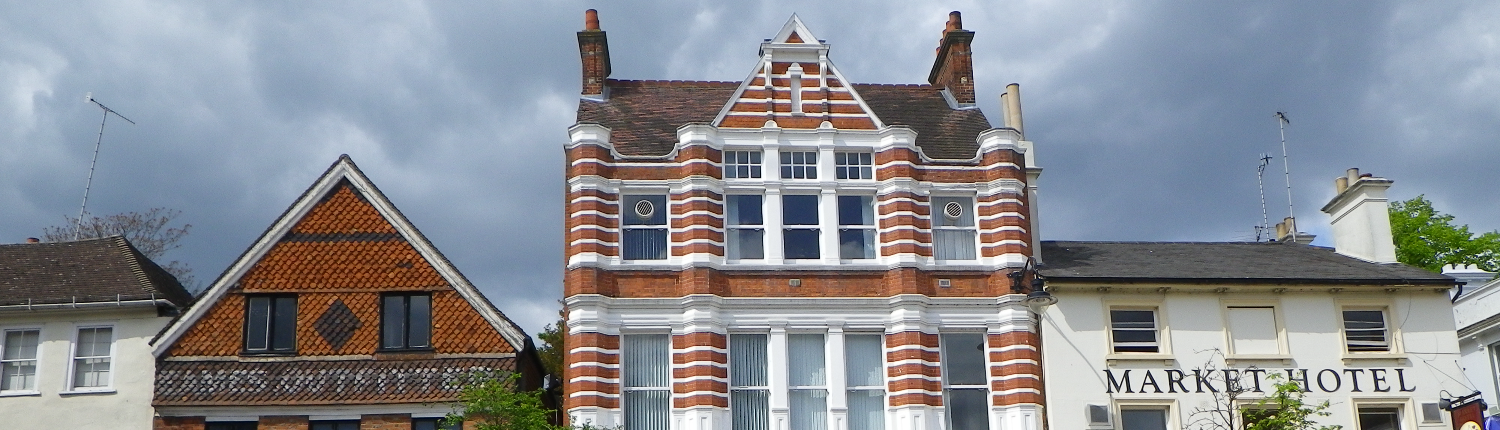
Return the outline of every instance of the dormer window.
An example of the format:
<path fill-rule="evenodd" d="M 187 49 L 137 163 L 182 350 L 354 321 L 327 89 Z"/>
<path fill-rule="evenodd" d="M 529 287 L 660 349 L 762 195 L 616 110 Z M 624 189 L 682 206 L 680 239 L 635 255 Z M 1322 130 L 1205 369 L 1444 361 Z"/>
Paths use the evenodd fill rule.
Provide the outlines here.
<path fill-rule="evenodd" d="M 817 151 L 780 151 L 781 179 L 817 179 Z"/>

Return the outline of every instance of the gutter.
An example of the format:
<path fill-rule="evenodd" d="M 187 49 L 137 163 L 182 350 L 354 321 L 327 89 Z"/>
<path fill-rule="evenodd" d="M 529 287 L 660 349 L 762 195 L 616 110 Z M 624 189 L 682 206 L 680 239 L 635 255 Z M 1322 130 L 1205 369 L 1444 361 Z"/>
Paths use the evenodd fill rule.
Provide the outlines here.
<path fill-rule="evenodd" d="M 44 310 L 106 308 L 119 308 L 158 307 L 159 305 L 176 306 L 166 299 L 156 298 L 137 300 L 122 300 L 118 299 L 114 302 L 110 302 L 32 303 L 29 298 L 27 304 L 5 305 L 0 305 L 0 313 L 38 311 Z"/>

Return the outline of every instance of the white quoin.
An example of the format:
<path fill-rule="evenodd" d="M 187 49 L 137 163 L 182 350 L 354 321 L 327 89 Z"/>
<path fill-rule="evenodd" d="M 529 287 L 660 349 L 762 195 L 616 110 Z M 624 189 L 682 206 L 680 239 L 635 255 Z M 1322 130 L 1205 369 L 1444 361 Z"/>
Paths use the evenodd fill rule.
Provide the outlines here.
<path fill-rule="evenodd" d="M 1377 263 L 1396 263 L 1397 259 L 1389 219 L 1387 190 L 1394 182 L 1388 179 L 1361 175 L 1357 169 L 1349 169 L 1346 176 L 1335 179 L 1337 195 L 1320 210 L 1332 216 L 1331 224 L 1334 236 L 1335 251 L 1340 254 Z"/>

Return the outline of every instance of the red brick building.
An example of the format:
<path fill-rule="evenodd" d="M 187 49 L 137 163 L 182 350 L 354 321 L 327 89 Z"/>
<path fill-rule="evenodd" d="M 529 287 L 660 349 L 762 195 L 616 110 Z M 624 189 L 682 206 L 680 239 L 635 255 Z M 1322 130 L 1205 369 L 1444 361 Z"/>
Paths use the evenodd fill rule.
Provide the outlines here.
<path fill-rule="evenodd" d="M 530 338 L 495 308 L 376 188 L 348 156 L 341 156 L 200 298 L 197 305 L 166 329 L 153 344 L 157 362 L 154 401 L 157 429 L 437 429 L 437 419 L 450 412 L 466 377 L 474 372 L 519 372 L 523 389 L 535 388 L 541 381 L 540 365 Z"/>
<path fill-rule="evenodd" d="M 994 127 L 977 106 L 970 46 L 974 34 L 952 13 L 925 85 L 854 84 L 830 61 L 828 45 L 795 17 L 762 44 L 746 79 L 736 82 L 620 80 L 610 78 L 610 50 L 596 14 L 590 10 L 578 37 L 582 62 L 582 96 L 567 146 L 566 300 L 568 325 L 564 405 L 572 421 L 637 430 L 694 430 L 1039 429 L 1043 404 L 1034 314 L 1025 304 L 1030 283 L 1023 269 L 1034 259 L 1035 182 L 1039 173 L 1031 143 L 1023 139 L 1017 86 L 1008 88 L 1006 127 Z"/>

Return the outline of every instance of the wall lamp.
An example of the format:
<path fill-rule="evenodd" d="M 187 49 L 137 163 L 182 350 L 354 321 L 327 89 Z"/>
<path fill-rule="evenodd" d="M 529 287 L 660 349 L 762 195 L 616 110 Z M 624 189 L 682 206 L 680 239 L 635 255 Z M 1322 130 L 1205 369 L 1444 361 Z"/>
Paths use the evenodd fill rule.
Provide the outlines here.
<path fill-rule="evenodd" d="M 1040 266 L 1034 258 L 1028 257 L 1025 264 L 1020 268 L 1006 275 L 1011 279 L 1011 289 L 1013 294 L 1027 294 L 1022 303 L 1036 313 L 1040 314 L 1044 312 L 1046 308 L 1057 303 L 1058 299 L 1045 290 L 1046 284 L 1046 278 L 1039 272 Z M 1024 281 L 1028 274 L 1031 278 L 1028 289 Z"/>

